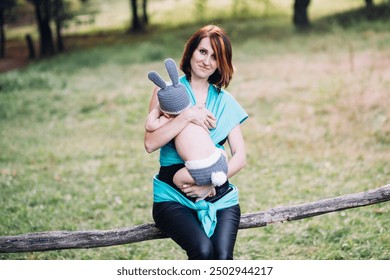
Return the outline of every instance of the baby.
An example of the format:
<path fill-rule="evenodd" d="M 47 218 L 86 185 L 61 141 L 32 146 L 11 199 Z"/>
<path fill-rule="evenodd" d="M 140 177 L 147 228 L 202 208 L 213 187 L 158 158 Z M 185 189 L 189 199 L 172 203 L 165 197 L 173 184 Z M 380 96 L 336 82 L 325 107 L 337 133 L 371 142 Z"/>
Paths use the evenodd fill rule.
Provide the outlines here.
<path fill-rule="evenodd" d="M 180 169 L 173 177 L 173 181 L 176 186 L 180 187 L 186 184 L 207 185 L 212 185 L 216 187 L 223 185 L 227 180 L 228 165 L 227 164 L 227 156 L 224 150 L 217 148 L 212 141 L 208 132 L 205 128 L 190 122 L 174 139 L 176 150 L 185 163 L 185 168 Z M 191 105 L 189 97 L 184 86 L 178 82 L 178 73 L 175 62 L 171 59 L 166 59 L 165 66 L 172 81 L 172 85 L 167 83 L 155 72 L 150 72 L 148 76 L 150 80 L 160 87 L 157 93 L 159 103 L 149 114 L 146 120 L 145 129 L 151 132 L 166 124 Z M 212 191 L 197 199 L 198 201 L 210 196 L 216 195 L 213 187 Z"/>

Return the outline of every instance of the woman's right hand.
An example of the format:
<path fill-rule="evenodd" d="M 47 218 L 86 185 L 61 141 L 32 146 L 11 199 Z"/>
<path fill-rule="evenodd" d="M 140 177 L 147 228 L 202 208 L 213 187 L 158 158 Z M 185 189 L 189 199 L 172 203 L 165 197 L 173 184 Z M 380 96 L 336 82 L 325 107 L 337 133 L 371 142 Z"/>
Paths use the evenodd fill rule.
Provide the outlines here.
<path fill-rule="evenodd" d="M 216 119 L 212 113 L 202 105 L 201 104 L 197 104 L 182 112 L 187 115 L 186 116 L 191 122 L 202 127 L 207 131 L 209 132 L 209 129 L 212 129 L 216 127 Z"/>

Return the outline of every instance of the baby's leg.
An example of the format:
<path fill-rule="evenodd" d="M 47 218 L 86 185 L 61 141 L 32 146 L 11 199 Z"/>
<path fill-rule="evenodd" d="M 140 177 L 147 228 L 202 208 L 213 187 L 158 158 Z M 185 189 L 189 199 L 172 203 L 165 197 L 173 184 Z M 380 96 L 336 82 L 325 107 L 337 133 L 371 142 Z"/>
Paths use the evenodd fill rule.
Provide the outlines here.
<path fill-rule="evenodd" d="M 174 176 L 173 179 L 174 184 L 178 187 L 180 187 L 186 184 L 190 185 L 194 185 L 196 184 L 194 180 L 188 171 L 187 168 L 184 167 L 177 171 Z M 209 196 L 210 197 L 214 196 L 216 195 L 216 191 L 215 188 L 212 188 L 211 190 L 202 197 L 197 198 L 196 202 L 197 201 L 204 199 Z"/>
<path fill-rule="evenodd" d="M 173 178 L 173 180 L 174 184 L 178 187 L 180 187 L 186 184 L 190 185 L 194 185 L 195 183 L 194 179 L 192 177 L 188 171 L 187 168 L 184 167 L 182 168 L 176 172 Z"/>
<path fill-rule="evenodd" d="M 221 149 L 221 153 L 225 156 L 227 163 L 228 161 L 228 156 L 225 150 Z"/>

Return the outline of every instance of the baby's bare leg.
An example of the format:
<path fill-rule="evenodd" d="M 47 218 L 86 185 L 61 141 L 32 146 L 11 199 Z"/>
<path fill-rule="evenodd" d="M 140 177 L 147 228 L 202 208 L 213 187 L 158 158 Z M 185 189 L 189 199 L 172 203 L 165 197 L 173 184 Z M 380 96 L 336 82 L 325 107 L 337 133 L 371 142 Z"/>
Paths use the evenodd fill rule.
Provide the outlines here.
<path fill-rule="evenodd" d="M 176 186 L 180 188 L 182 186 L 187 184 L 190 185 L 195 185 L 195 181 L 194 180 L 188 171 L 186 167 L 182 168 L 176 172 L 173 178 L 173 181 Z M 216 191 L 215 188 L 211 188 L 210 192 L 207 192 L 204 196 L 197 198 L 196 202 L 197 201 L 204 199 L 209 196 L 210 197 L 214 196 L 216 195 Z"/>
<path fill-rule="evenodd" d="M 221 153 L 225 156 L 227 163 L 228 161 L 228 156 L 225 150 L 221 149 Z"/>
<path fill-rule="evenodd" d="M 188 171 L 184 166 L 183 168 L 182 168 L 176 172 L 173 178 L 173 180 L 174 184 L 178 187 L 180 187 L 186 184 L 191 185 L 195 184 L 195 182 L 194 180 Z"/>

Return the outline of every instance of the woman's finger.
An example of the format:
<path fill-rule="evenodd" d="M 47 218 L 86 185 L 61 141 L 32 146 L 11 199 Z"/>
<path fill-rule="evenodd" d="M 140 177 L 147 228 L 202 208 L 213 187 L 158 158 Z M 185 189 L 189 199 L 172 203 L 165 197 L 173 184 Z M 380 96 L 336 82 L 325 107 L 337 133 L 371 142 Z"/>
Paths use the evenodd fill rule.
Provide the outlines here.
<path fill-rule="evenodd" d="M 186 194 L 187 194 L 191 192 L 193 190 L 189 187 L 185 188 L 181 188 L 182 191 Z"/>
<path fill-rule="evenodd" d="M 211 119 L 212 120 L 216 120 L 216 118 L 209 110 L 205 109 L 207 118 Z"/>
<path fill-rule="evenodd" d="M 207 126 L 206 122 L 203 122 L 199 125 L 202 127 L 208 132 L 206 133 L 210 133 L 208 125 Z"/>
<path fill-rule="evenodd" d="M 207 119 L 208 125 L 209 123 L 210 128 L 215 128 L 216 126 L 216 120 L 212 119 Z"/>

